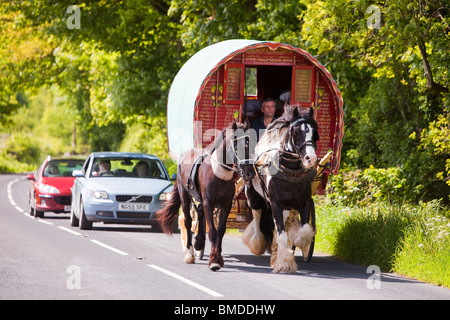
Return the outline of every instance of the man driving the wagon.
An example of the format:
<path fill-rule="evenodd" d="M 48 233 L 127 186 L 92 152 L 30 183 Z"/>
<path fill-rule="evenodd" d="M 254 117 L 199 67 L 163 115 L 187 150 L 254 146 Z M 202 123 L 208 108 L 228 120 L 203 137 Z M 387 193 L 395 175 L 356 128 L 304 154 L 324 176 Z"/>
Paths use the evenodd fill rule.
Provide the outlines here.
<path fill-rule="evenodd" d="M 256 131 L 257 139 L 259 140 L 269 124 L 275 119 L 276 105 L 276 100 L 270 97 L 267 97 L 263 99 L 262 103 L 261 112 L 264 114 L 259 117 L 251 121 L 251 128 L 255 130 Z"/>

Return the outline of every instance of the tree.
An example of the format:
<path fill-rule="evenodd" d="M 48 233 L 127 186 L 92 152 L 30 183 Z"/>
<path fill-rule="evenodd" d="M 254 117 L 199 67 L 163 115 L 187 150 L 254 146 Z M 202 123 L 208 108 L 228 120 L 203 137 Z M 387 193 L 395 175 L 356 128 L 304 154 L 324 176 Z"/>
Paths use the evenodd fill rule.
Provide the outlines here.
<path fill-rule="evenodd" d="M 379 28 L 371 28 L 370 21 L 375 11 L 368 10 L 370 1 L 317 1 L 303 0 L 308 9 L 303 16 L 302 38 L 308 50 L 317 53 L 337 79 L 343 91 L 346 104 L 346 143 L 343 144 L 352 155 L 354 163 L 364 166 L 372 164 L 379 166 L 401 166 L 406 168 L 407 178 L 421 195 L 426 190 L 434 196 L 444 196 L 448 191 L 436 178 L 436 172 L 440 172 L 445 163 L 444 154 L 437 154 L 419 146 L 420 136 L 428 125 L 440 117 L 448 118 L 448 76 L 446 71 L 449 59 L 448 40 L 449 22 L 447 17 L 448 7 L 445 1 L 421 1 L 413 2 L 404 0 L 378 1 L 373 4 L 378 10 Z M 418 136 L 416 140 L 410 139 L 412 133 Z M 354 82 L 356 78 L 364 81 Z"/>
<path fill-rule="evenodd" d="M 161 114 L 165 109 L 167 93 L 174 75 L 181 65 L 180 52 L 182 48 L 177 39 L 178 23 L 166 14 L 170 4 L 166 1 L 151 1 L 135 0 L 126 2 L 94 1 L 79 1 L 77 5 L 80 20 L 77 28 L 70 27 L 73 18 L 72 13 L 73 1 L 57 1 L 45 0 L 34 2 L 14 2 L 2 6 L 2 10 L 10 19 L 13 27 L 40 40 L 49 58 L 47 62 L 35 56 L 23 58 L 23 64 L 27 66 L 31 76 L 43 75 L 27 87 L 36 88 L 46 83 L 57 83 L 69 96 L 79 116 L 77 121 L 81 132 L 87 141 L 97 141 L 91 147 L 98 148 L 114 148 L 117 143 L 109 145 L 105 142 L 99 142 L 97 137 L 121 137 L 125 131 L 124 127 L 125 123 L 136 121 L 140 117 L 150 117 Z M 23 78 L 15 82 L 4 76 L 4 82 L 11 86 L 11 94 L 26 89 Z M 26 43 L 21 37 L 10 38 L 6 32 L 2 33 L 8 41 L 18 47 L 29 45 L 29 38 Z M 17 63 L 10 63 L 12 75 L 17 73 Z M 20 24 L 14 21 L 20 16 Z M 97 127 L 101 129 L 102 135 L 98 133 Z M 7 57 L 6 51 L 1 57 Z M 121 127 L 120 132 L 114 130 Z"/>

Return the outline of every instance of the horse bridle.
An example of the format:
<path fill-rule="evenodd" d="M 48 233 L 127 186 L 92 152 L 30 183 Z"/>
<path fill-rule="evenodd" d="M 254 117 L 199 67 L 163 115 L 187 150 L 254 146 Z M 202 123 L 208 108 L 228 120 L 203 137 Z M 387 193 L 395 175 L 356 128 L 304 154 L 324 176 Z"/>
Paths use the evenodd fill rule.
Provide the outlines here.
<path fill-rule="evenodd" d="M 237 173 L 242 176 L 244 171 L 241 167 L 242 163 L 246 163 L 252 161 L 252 159 L 249 155 L 249 158 L 240 159 L 237 153 L 237 144 L 238 140 L 245 138 L 250 138 L 251 137 L 247 134 L 238 137 L 234 137 L 232 140 L 233 144 L 233 153 L 234 159 L 233 164 L 237 165 L 237 169 L 232 166 L 229 165 L 218 161 L 211 156 L 213 155 L 208 152 L 205 152 L 207 156 L 208 156 L 214 161 L 215 161 L 224 168 L 230 171 Z M 249 151 L 246 144 L 246 148 L 245 153 L 249 152 Z M 225 143 L 224 147 L 224 149 L 226 145 Z"/>
<path fill-rule="evenodd" d="M 245 148 L 245 158 L 243 159 L 239 158 L 238 154 L 237 145 L 238 141 L 241 139 L 249 139 L 250 141 L 250 135 L 246 134 L 244 134 L 244 135 L 236 137 L 233 138 L 233 151 L 235 159 L 234 163 L 235 163 L 237 167 L 237 171 L 242 177 L 244 174 L 244 172 L 242 168 L 242 164 L 250 164 L 251 160 L 252 162 L 253 160 L 250 154 L 250 145 L 246 141 L 244 142 Z"/>
<path fill-rule="evenodd" d="M 293 130 L 295 126 L 299 124 L 299 125 L 308 123 L 306 119 L 301 118 L 297 120 L 290 124 L 289 129 L 289 137 L 290 141 L 289 141 L 293 148 L 295 148 L 294 152 L 287 151 L 285 150 L 285 146 L 286 140 L 285 140 L 281 149 L 279 150 L 280 156 L 283 160 L 290 162 L 295 162 L 300 161 L 300 157 L 301 157 L 300 153 L 302 149 L 307 147 L 309 146 L 314 148 L 315 149 L 317 148 L 315 142 L 312 140 L 308 140 L 304 141 L 304 143 L 298 147 L 296 147 L 295 142 L 293 136 Z M 305 126 L 307 129 L 306 133 L 309 132 L 309 127 Z M 286 157 L 285 155 L 289 155 L 291 157 Z"/>

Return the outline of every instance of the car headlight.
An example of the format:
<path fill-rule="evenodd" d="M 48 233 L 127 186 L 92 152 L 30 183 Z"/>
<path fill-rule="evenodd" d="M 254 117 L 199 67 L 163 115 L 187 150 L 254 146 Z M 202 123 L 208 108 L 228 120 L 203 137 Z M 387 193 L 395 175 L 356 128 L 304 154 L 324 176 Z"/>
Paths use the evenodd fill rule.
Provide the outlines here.
<path fill-rule="evenodd" d="M 88 194 L 87 192 L 88 198 L 99 199 L 109 199 L 108 193 L 104 191 L 94 190 L 88 190 Z"/>
<path fill-rule="evenodd" d="M 41 193 L 52 193 L 59 194 L 60 192 L 57 188 L 49 185 L 43 184 L 39 184 L 39 186 L 38 188 Z"/>
<path fill-rule="evenodd" d="M 171 193 L 166 193 L 164 192 L 160 194 L 159 199 L 161 201 L 168 201 L 170 200 L 172 196 Z"/>

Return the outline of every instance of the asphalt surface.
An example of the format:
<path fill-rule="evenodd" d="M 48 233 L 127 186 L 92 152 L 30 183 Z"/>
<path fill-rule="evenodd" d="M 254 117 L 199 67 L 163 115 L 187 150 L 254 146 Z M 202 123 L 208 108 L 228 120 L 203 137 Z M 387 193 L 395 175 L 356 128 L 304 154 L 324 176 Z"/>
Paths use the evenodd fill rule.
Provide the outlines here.
<path fill-rule="evenodd" d="M 269 264 L 269 255 L 254 257 L 236 235 L 224 237 L 223 252 L 226 267 L 215 273 L 208 269 L 207 259 L 210 248 L 207 241 L 205 260 L 201 260 L 192 265 L 184 264 L 179 233 L 170 237 L 149 226 L 129 225 L 112 225 L 94 224 L 93 230 L 86 231 L 70 226 L 68 214 L 46 213 L 42 220 L 29 216 L 28 197 L 28 182 L 24 175 L 0 175 L 0 299 L 93 299 L 206 300 L 247 300 L 258 301 L 271 300 L 340 299 L 450 299 L 450 290 L 388 273 L 378 273 L 366 267 L 346 263 L 329 256 L 315 253 L 310 263 L 303 262 L 300 253 L 296 253 L 296 260 L 299 267 L 295 274 L 273 274 Z M 176 308 L 173 313 L 184 311 Z"/>

